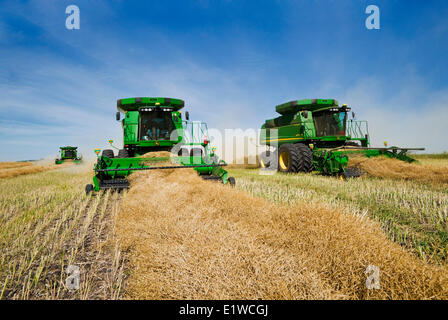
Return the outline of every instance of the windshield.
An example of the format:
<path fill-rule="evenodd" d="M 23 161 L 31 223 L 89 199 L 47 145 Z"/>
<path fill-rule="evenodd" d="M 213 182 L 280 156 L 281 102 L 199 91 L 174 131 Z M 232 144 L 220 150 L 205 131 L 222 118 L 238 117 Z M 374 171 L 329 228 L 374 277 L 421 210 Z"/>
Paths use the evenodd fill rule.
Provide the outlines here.
<path fill-rule="evenodd" d="M 75 151 L 70 149 L 67 149 L 66 151 L 65 149 L 64 156 L 70 158 L 75 157 Z"/>
<path fill-rule="evenodd" d="M 174 127 L 171 116 L 171 112 L 156 110 L 158 111 L 140 112 L 141 119 L 139 137 L 140 135 L 140 140 L 169 140 L 171 132 L 174 130 Z"/>
<path fill-rule="evenodd" d="M 316 136 L 320 137 L 321 136 L 341 136 L 345 135 L 346 127 L 346 118 L 347 112 L 340 112 L 324 111 L 313 114 L 314 121 L 316 129 Z"/>

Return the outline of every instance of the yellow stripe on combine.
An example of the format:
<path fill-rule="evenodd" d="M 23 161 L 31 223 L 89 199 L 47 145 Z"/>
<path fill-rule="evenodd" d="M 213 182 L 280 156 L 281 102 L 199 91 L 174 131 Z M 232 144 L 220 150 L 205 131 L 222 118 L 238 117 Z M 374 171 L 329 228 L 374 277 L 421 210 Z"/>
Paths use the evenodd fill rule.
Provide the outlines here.
<path fill-rule="evenodd" d="M 272 139 L 261 141 L 264 142 L 278 141 L 293 140 L 302 140 L 305 138 L 301 138 L 297 137 L 298 138 L 286 138 L 276 139 Z"/>

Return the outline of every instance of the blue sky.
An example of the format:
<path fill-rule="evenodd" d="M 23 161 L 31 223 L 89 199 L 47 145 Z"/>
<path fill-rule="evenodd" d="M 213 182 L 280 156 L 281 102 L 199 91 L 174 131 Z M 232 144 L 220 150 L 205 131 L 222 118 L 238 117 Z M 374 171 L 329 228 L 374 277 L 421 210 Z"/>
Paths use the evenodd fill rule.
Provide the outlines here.
<path fill-rule="evenodd" d="M 121 126 L 114 119 L 117 99 L 135 96 L 164 96 L 184 99 L 193 119 L 206 121 L 213 128 L 259 128 L 265 119 L 275 117 L 275 105 L 298 98 L 334 98 L 351 106 L 359 119 L 368 120 L 373 143 L 380 146 L 385 139 L 393 145 L 426 147 L 430 152 L 448 151 L 448 1 L 358 1 L 354 0 L 254 1 L 131 1 L 60 1 L 2 1 L 0 8 L 0 161 L 54 157 L 60 145 L 79 145 L 84 155 L 92 155 L 95 147 L 105 148 L 109 138 L 121 143 Z M 365 26 L 365 8 L 372 3 L 380 8 L 381 30 L 368 30 Z M 72 3 L 80 8 L 80 30 L 66 30 L 65 25 L 65 8 Z"/>

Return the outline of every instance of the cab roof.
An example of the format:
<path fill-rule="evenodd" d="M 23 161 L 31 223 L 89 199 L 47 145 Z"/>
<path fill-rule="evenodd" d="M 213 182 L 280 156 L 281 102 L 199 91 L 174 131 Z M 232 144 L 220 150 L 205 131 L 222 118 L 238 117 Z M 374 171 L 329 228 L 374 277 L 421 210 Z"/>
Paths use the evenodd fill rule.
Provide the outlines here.
<path fill-rule="evenodd" d="M 149 106 L 157 108 L 171 108 L 175 111 L 177 111 L 184 107 L 184 101 L 180 99 L 160 97 L 136 97 L 132 98 L 126 98 L 117 100 L 117 107 L 118 111 L 125 113 L 128 111 L 139 111 L 140 107 Z"/>
<path fill-rule="evenodd" d="M 314 111 L 328 107 L 338 106 L 338 101 L 334 99 L 304 99 L 302 100 L 295 100 L 281 104 L 276 106 L 276 111 L 282 115 L 290 114 L 291 113 L 295 113 L 303 110 Z"/>

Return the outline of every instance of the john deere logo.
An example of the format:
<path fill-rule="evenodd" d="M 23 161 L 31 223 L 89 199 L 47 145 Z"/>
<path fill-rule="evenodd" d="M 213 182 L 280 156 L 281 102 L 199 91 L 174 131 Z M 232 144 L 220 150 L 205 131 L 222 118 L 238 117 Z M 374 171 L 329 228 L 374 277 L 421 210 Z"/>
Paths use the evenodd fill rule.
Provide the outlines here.
<path fill-rule="evenodd" d="M 160 144 L 159 141 L 156 141 L 155 144 L 157 146 L 161 145 Z"/>

